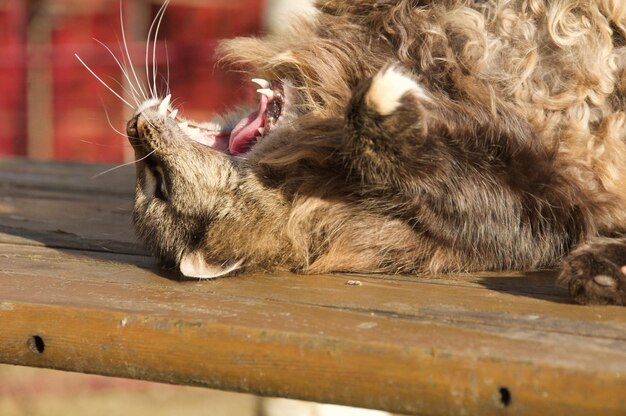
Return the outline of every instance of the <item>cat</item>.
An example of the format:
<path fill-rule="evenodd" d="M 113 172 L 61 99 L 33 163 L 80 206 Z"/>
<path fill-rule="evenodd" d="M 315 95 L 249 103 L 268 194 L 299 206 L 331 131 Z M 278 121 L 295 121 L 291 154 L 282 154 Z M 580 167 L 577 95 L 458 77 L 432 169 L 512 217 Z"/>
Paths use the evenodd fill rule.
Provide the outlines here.
<path fill-rule="evenodd" d="M 284 32 L 262 38 L 240 38 L 224 41 L 218 49 L 221 65 L 248 73 L 259 88 L 259 106 L 229 113 L 209 122 L 186 121 L 171 104 L 171 97 L 153 97 L 140 104 L 127 125 L 127 135 L 136 155 L 136 187 L 133 220 L 139 238 L 167 269 L 177 269 L 186 277 L 210 278 L 252 271 L 286 270 L 301 273 L 355 272 L 364 273 L 412 273 L 551 268 L 560 267 L 559 279 L 575 301 L 585 304 L 626 304 L 626 5 L 620 0 L 551 1 L 547 0 L 358 0 L 352 1 L 318 0 L 314 12 L 292 18 Z"/>

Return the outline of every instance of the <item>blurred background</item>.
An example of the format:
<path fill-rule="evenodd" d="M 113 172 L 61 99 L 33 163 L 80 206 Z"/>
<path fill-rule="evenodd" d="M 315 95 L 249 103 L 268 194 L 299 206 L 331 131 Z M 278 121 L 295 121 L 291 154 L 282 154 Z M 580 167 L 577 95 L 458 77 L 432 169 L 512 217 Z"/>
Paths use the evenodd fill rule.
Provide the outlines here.
<path fill-rule="evenodd" d="M 117 163 L 133 159 L 127 140 L 113 130 L 123 131 L 131 110 L 99 83 L 75 58 L 75 52 L 104 80 L 126 99 L 128 85 L 114 59 L 100 41 L 121 59 L 120 0 L 0 0 L 0 156 L 23 156 L 38 159 Z M 233 74 L 225 74 L 215 67 L 213 51 L 219 39 L 270 32 L 288 20 L 293 10 L 307 7 L 310 0 L 171 0 L 160 29 L 156 47 L 156 64 L 160 75 L 166 76 L 169 59 L 170 87 L 177 103 L 189 118 L 206 119 L 242 100 L 252 99 L 253 86 Z M 265 415 L 263 399 L 249 395 L 202 389 L 6 365 L 0 365 L 0 416 L 73 415 L 147 415 L 192 414 L 248 416 Z M 145 49 L 148 29 L 163 2 L 156 0 L 123 0 L 121 5 L 129 51 L 140 77 L 145 78 Z M 305 407 L 291 414 L 308 415 L 310 410 Z"/>
<path fill-rule="evenodd" d="M 0 0 L 0 155 L 14 155 L 46 160 L 71 160 L 93 162 L 119 162 L 132 160 L 132 151 L 123 137 L 114 130 L 123 131 L 131 110 L 97 81 L 80 63 L 73 54 L 78 54 L 105 82 L 128 100 L 128 84 L 107 47 L 122 61 L 120 7 L 130 55 L 141 81 L 145 80 L 145 52 L 147 36 L 151 24 L 162 4 L 162 0 L 122 0 L 87 0 Z M 162 87 L 169 68 L 170 87 L 177 104 L 188 118 L 206 120 L 215 112 L 220 112 L 243 100 L 251 100 L 253 89 L 248 80 L 238 79 L 236 74 L 225 73 L 216 67 L 213 56 L 217 40 L 236 36 L 255 35 L 274 30 L 296 9 L 308 7 L 310 0 L 172 0 L 163 19 L 156 44 L 156 64 Z"/>
<path fill-rule="evenodd" d="M 111 416 L 115 415 L 134 416 L 198 415 L 217 416 L 275 416 L 265 414 L 262 410 L 262 399 L 249 395 L 211 390 L 200 388 L 177 386 L 131 380 L 119 379 L 50 370 L 0 365 L 0 416 Z"/>

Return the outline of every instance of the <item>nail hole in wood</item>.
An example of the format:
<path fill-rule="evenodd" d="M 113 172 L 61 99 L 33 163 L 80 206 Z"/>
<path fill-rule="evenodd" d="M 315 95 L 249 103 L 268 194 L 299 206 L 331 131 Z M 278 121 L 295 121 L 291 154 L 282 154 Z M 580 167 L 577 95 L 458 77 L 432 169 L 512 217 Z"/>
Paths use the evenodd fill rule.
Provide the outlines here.
<path fill-rule="evenodd" d="M 40 354 L 44 352 L 45 348 L 45 344 L 43 338 L 37 335 L 34 335 L 28 339 L 27 344 L 29 350 L 35 353 L 39 353 Z"/>
<path fill-rule="evenodd" d="M 499 392 L 499 396 L 500 402 L 504 407 L 508 407 L 510 405 L 512 397 L 510 392 L 508 388 L 506 387 L 500 387 Z"/>

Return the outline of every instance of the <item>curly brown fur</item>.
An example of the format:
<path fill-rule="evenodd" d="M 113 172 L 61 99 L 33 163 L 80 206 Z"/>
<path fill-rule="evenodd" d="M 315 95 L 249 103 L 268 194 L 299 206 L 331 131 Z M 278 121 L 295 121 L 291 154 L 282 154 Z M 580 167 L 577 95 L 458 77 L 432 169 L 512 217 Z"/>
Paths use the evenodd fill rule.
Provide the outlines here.
<path fill-rule="evenodd" d="M 623 251 L 611 249 L 626 243 L 607 237 L 626 230 L 626 5 L 619 0 L 516 0 L 358 1 L 318 1 L 316 14 L 296 19 L 286 32 L 262 39 L 246 38 L 227 41 L 219 48 L 223 63 L 260 78 L 280 81 L 287 97 L 281 118 L 247 153 L 235 155 L 195 143 L 180 117 L 169 117 L 157 109 L 159 102 L 142 107 L 129 124 L 129 136 L 139 158 L 136 204 L 134 219 L 140 237 L 165 264 L 197 277 L 213 277 L 233 271 L 284 269 L 309 273 L 340 271 L 399 273 L 523 269 L 557 266 L 577 245 L 581 247 L 567 258 L 561 277 L 576 300 L 586 303 L 626 303 Z M 610 271 L 581 260 L 588 242 L 596 258 L 610 248 Z M 222 132 L 232 130 L 241 113 L 205 128 Z M 589 281 L 602 285 L 602 293 Z"/>

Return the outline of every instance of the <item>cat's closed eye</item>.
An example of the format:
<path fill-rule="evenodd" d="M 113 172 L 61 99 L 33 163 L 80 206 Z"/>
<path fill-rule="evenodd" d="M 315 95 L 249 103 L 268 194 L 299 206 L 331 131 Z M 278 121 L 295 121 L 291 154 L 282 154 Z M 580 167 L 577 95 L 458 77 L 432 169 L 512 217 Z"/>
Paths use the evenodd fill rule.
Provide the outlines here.
<path fill-rule="evenodd" d="M 155 198 L 163 202 L 167 202 L 169 199 L 169 194 L 167 182 L 162 168 L 158 166 L 146 166 L 144 170 L 144 177 L 142 189 L 144 196 L 149 199 Z"/>
<path fill-rule="evenodd" d="M 154 194 L 155 197 L 160 200 L 166 202 L 169 200 L 169 193 L 163 170 L 160 166 L 157 166 L 153 168 L 152 167 L 151 172 L 155 179 L 156 183 Z"/>

